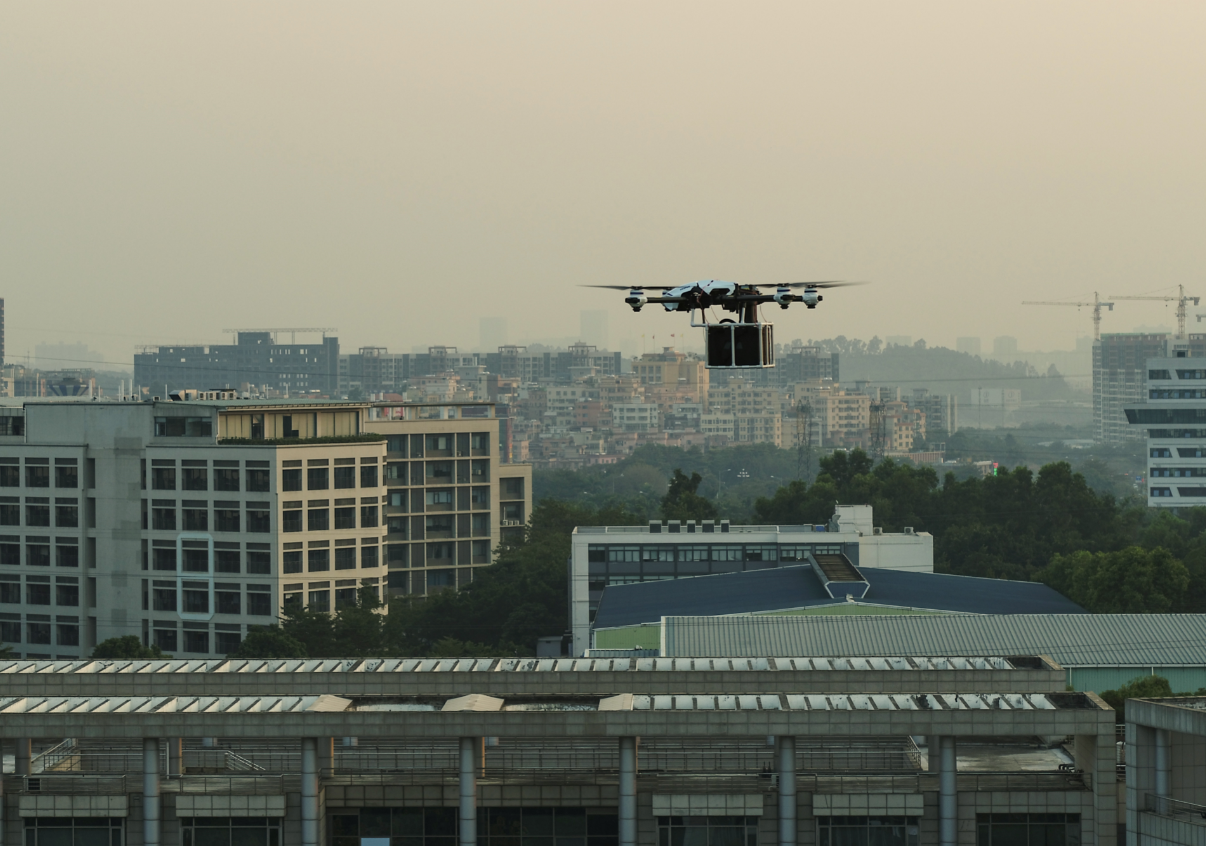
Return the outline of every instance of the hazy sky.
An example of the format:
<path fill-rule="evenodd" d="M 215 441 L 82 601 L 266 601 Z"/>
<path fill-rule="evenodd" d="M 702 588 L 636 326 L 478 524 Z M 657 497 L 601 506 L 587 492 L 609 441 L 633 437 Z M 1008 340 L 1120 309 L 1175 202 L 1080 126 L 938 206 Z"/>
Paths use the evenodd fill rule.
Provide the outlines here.
<path fill-rule="evenodd" d="M 651 309 L 634 316 L 617 295 L 575 287 L 591 283 L 675 284 L 701 278 L 772 282 L 801 279 L 869 279 L 873 285 L 834 293 L 816 310 L 774 311 L 778 338 L 906 335 L 953 347 L 955 336 L 1015 334 L 1023 348 L 1067 348 L 1092 329 L 1087 311 L 1020 306 L 1022 300 L 1150 292 L 1179 282 L 1206 296 L 1206 4 L 1199 2 L 580 3 L 23 2 L 0 3 L 0 241 L 9 361 L 41 342 L 83 342 L 124 363 L 139 342 L 222 342 L 224 327 L 337 326 L 344 349 L 370 344 L 402 351 L 430 342 L 476 347 L 480 316 L 506 317 L 511 341 L 576 335 L 580 310 L 608 308 L 612 341 L 682 332 L 686 318 Z M 1164 303 L 1120 303 L 1103 325 L 1113 332 L 1172 321 Z"/>

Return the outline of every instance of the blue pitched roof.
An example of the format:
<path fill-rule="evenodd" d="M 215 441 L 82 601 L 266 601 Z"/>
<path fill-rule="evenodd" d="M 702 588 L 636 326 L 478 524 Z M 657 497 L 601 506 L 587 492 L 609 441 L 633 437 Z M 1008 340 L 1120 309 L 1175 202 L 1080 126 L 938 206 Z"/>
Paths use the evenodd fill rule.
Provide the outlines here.
<path fill-rule="evenodd" d="M 593 626 L 607 628 L 658 622 L 662 616 L 720 616 L 844 604 L 844 598 L 832 599 L 809 566 L 790 566 L 757 571 L 608 586 L 603 592 Z M 1049 587 L 1039 583 L 871 568 L 858 568 L 871 586 L 860 602 L 876 605 L 968 614 L 1083 614 L 1085 610 Z"/>
<path fill-rule="evenodd" d="M 831 598 L 809 566 L 792 566 L 738 573 L 713 575 L 609 586 L 603 592 L 593 625 L 597 628 L 608 628 L 660 621 L 661 616 L 713 616 L 778 610 L 839 602 Z"/>

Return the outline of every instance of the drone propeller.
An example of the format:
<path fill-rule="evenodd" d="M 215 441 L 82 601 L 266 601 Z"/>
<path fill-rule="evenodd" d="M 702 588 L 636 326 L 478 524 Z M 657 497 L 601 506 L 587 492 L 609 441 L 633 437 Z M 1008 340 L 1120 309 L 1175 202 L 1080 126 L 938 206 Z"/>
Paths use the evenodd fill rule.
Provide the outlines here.
<path fill-rule="evenodd" d="M 581 285 L 580 287 L 596 288 L 627 291 L 634 290 L 668 290 L 675 287 L 681 287 L 681 285 L 677 286 L 667 285 L 635 285 Z"/>
<path fill-rule="evenodd" d="M 840 281 L 819 281 L 817 282 L 800 282 L 782 283 L 777 285 L 772 283 L 755 283 L 752 287 L 776 287 L 799 288 L 815 288 L 819 289 L 863 285 L 869 283 L 858 281 L 854 282 Z"/>

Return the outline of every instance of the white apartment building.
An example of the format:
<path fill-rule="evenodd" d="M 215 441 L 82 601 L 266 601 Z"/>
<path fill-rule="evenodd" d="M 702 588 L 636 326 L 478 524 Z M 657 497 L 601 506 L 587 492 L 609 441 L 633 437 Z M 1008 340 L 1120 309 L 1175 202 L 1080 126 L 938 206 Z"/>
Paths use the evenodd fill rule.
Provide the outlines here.
<path fill-rule="evenodd" d="M 1186 349 L 1175 349 L 1181 356 L 1148 359 L 1146 365 L 1146 404 L 1124 408 L 1124 412 L 1131 428 L 1142 432 L 1147 441 L 1148 461 L 1148 506 L 1178 508 L 1206 505 L 1206 357 L 1188 357 Z"/>
<path fill-rule="evenodd" d="M 612 418 L 612 427 L 614 431 L 631 432 L 648 432 L 660 430 L 660 412 L 656 403 L 616 403 L 611 406 Z"/>
<path fill-rule="evenodd" d="M 367 587 L 384 599 L 388 593 L 422 593 L 468 582 L 474 567 L 487 565 L 506 525 L 525 520 L 530 506 L 530 467 L 498 464 L 498 425 L 490 404 L 380 408 L 364 403 L 205 399 L 179 402 L 30 402 L 0 407 L 0 640 L 25 657 L 78 658 L 107 638 L 133 634 L 173 655 L 204 658 L 235 650 L 250 626 L 274 624 L 285 604 L 331 612 Z"/>

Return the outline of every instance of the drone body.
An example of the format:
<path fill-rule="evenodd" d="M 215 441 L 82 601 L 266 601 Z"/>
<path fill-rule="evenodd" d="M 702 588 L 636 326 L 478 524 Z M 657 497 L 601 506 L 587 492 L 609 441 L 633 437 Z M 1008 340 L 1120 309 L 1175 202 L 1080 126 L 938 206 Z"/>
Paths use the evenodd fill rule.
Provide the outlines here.
<path fill-rule="evenodd" d="M 661 304 L 667 312 L 687 312 L 691 317 L 691 326 L 705 330 L 706 367 L 723 369 L 742 369 L 774 367 L 773 325 L 759 319 L 758 305 L 773 303 L 786 310 L 794 302 L 801 302 L 810 310 L 822 301 L 821 289 L 859 283 L 833 282 L 799 282 L 774 285 L 741 284 L 718 280 L 703 280 L 676 286 L 618 286 L 610 285 L 588 286 L 628 291 L 625 302 L 637 313 L 647 304 Z M 707 310 L 715 307 L 736 314 L 737 320 L 726 319 L 710 324 L 706 320 Z M 704 315 L 703 323 L 696 323 L 695 310 Z M 659 292 L 650 297 L 646 290 Z M 762 288 L 775 288 L 772 293 Z M 803 293 L 792 293 L 801 288 Z"/>

